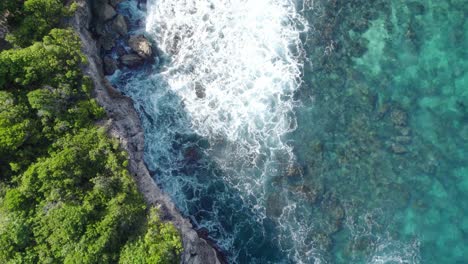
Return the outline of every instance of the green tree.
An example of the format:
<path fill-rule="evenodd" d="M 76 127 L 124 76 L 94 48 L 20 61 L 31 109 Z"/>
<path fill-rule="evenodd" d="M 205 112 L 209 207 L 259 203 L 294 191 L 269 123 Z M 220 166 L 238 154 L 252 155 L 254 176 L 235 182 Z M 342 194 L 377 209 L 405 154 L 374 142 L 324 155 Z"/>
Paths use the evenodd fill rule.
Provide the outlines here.
<path fill-rule="evenodd" d="M 50 34 L 44 37 L 43 42 L 37 42 L 28 48 L 7 50 L 0 53 L 0 89 L 5 89 L 6 84 L 13 85 L 28 86 L 33 85 L 40 86 L 44 84 L 55 86 L 66 83 L 75 86 L 79 86 L 79 82 L 82 77 L 82 74 L 79 65 L 87 60 L 80 51 L 81 45 L 79 39 L 71 29 L 52 29 Z"/>
<path fill-rule="evenodd" d="M 17 23 L 12 33 L 8 36 L 8 40 L 13 44 L 23 47 L 27 46 L 36 41 L 38 41 L 52 29 L 58 26 L 62 17 L 69 16 L 73 13 L 76 6 L 74 4 L 69 8 L 65 7 L 61 0 L 26 0 L 19 12 L 20 12 L 23 19 Z M 12 3 L 6 3 L 5 5 L 8 10 L 18 9 L 18 6 Z"/>
<path fill-rule="evenodd" d="M 29 109 L 23 105 L 17 104 L 15 99 L 11 93 L 3 91 L 0 91 L 0 160 L 6 160 L 6 155 L 7 155 L 17 150 L 28 138 L 31 134 L 32 126 L 32 122 L 28 118 Z"/>
<path fill-rule="evenodd" d="M 182 246 L 179 234 L 172 224 L 162 222 L 159 218 L 157 210 L 153 207 L 150 212 L 145 234 L 139 237 L 134 241 L 129 242 L 122 251 L 120 258 L 119 263 L 124 264 L 131 264 L 135 263 L 148 264 L 163 264 L 178 263 L 179 261 L 178 257 L 182 250 Z"/>

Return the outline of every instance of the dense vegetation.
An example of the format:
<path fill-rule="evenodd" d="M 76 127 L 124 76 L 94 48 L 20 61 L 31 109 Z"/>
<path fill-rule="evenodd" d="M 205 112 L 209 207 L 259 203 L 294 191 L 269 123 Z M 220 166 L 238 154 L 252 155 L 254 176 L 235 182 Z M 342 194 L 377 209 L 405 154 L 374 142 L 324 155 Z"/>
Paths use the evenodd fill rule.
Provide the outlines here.
<path fill-rule="evenodd" d="M 80 66 L 87 61 L 80 50 L 80 41 L 71 29 L 60 28 L 64 18 L 73 12 L 73 6 L 67 8 L 60 0 L 0 0 L 0 15 L 7 16 L 12 31 L 7 38 L 14 48 L 0 52 L 0 263 L 176 263 L 181 249 L 180 236 L 171 224 L 160 221 L 156 210 L 147 208 L 126 168 L 126 153 L 120 150 L 117 142 L 108 138 L 103 130 L 93 125 L 106 114 L 91 96 L 92 84 L 89 78 L 82 73 Z"/>

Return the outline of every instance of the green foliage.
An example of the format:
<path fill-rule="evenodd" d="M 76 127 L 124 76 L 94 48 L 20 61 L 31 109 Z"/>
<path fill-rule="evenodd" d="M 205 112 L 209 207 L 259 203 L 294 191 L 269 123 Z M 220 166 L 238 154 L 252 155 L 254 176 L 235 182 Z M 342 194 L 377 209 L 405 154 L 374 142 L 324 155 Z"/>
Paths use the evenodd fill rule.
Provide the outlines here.
<path fill-rule="evenodd" d="M 6 85 L 26 86 L 48 84 L 53 86 L 57 86 L 64 83 L 76 86 L 78 81 L 82 76 L 79 65 L 86 61 L 80 50 L 81 46 L 79 39 L 71 29 L 52 29 L 50 34 L 44 37 L 43 42 L 37 42 L 31 46 L 23 49 L 15 49 L 4 51 L 0 54 L 0 89 Z"/>
<path fill-rule="evenodd" d="M 12 94 L 4 91 L 0 91 L 0 159 L 5 161 L 5 156 L 19 148 L 28 138 L 31 134 L 33 128 L 31 120 L 27 118 L 28 109 L 25 105 L 17 104 Z"/>
<path fill-rule="evenodd" d="M 178 257 L 182 250 L 182 246 L 180 236 L 174 226 L 168 223 L 164 223 L 160 220 L 156 209 L 152 208 L 150 212 L 145 234 L 134 241 L 129 242 L 124 248 L 120 257 L 119 263 L 124 264 L 131 264 L 135 263 L 148 264 L 163 264 L 178 263 L 179 261 Z"/>
<path fill-rule="evenodd" d="M 0 263 L 7 263 L 15 257 L 24 261 L 29 259 L 40 263 L 57 262 L 76 263 L 110 263 L 118 260 L 120 249 L 143 221 L 145 214 L 145 205 L 134 183 L 126 170 L 122 166 L 125 157 L 115 144 L 108 139 L 104 133 L 95 128 L 82 129 L 75 135 L 68 135 L 56 142 L 51 148 L 49 157 L 41 158 L 28 168 L 26 172 L 18 178 L 18 186 L 8 190 L 0 206 L 3 217 L 1 225 L 10 228 L 0 229 Z M 18 218 L 24 215 L 23 224 L 17 226 Z"/>
<path fill-rule="evenodd" d="M 73 5 L 69 8 L 65 7 L 61 0 L 26 0 L 21 8 L 19 9 L 23 18 L 21 21 L 15 22 L 18 24 L 11 35 L 9 35 L 8 40 L 13 44 L 23 47 L 27 46 L 36 41 L 38 41 L 52 29 L 58 26 L 61 19 L 65 16 L 70 16 L 74 11 L 76 5 Z M 17 4 L 9 3 L 6 7 L 10 10 L 16 8 L 18 10 Z"/>
<path fill-rule="evenodd" d="M 19 0 L 4 0 L 0 1 L 0 14 L 4 14 L 6 12 L 12 13 L 16 13 L 19 9 L 20 10 L 23 4 L 23 1 Z"/>
<path fill-rule="evenodd" d="M 80 50 L 81 45 L 79 40 L 72 30 L 66 29 L 52 29 L 50 34 L 44 37 L 42 42 L 37 42 L 29 47 L 4 51 L 0 55 L 0 89 L 6 89 L 9 93 L 2 92 L 0 106 L 7 109 L 0 114 L 0 141 L 4 143 L 0 149 L 0 173 L 5 178 L 9 177 L 12 173 L 24 171 L 37 156 L 45 154 L 50 143 L 66 134 L 91 125 L 105 114 L 103 109 L 97 105 L 96 101 L 90 98 L 91 83 L 89 78 L 84 76 L 80 69 L 80 64 L 86 61 Z"/>

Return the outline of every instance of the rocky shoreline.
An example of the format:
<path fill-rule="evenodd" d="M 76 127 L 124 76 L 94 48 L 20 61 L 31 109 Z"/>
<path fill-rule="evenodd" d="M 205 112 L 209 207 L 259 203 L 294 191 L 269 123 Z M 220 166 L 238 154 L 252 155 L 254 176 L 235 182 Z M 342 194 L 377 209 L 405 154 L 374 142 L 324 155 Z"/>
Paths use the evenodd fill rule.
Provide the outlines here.
<path fill-rule="evenodd" d="M 102 124 L 111 136 L 119 140 L 120 144 L 129 153 L 129 170 L 135 180 L 140 191 L 149 205 L 159 207 L 163 220 L 171 221 L 181 232 L 184 249 L 181 258 L 181 263 L 206 264 L 216 264 L 225 263 L 224 258 L 213 246 L 211 242 L 201 237 L 194 229 L 191 223 L 181 215 L 168 195 L 159 188 L 152 179 L 143 159 L 144 141 L 144 134 L 139 117 L 133 106 L 132 100 L 122 94 L 112 86 L 105 76 L 104 71 L 109 74 L 118 67 L 124 66 L 129 67 L 135 67 L 152 58 L 152 51 L 146 39 L 141 36 L 135 36 L 129 44 L 133 51 L 120 56 L 119 62 L 109 57 L 101 58 L 100 48 L 113 48 L 112 44 L 116 35 L 124 36 L 128 33 L 125 18 L 115 12 L 115 6 L 121 2 L 120 0 L 75 0 L 78 6 L 76 13 L 72 20 L 71 24 L 83 42 L 83 51 L 88 59 L 88 64 L 84 69 L 85 73 L 91 77 L 95 85 L 94 96 L 101 106 L 106 110 L 108 119 Z"/>

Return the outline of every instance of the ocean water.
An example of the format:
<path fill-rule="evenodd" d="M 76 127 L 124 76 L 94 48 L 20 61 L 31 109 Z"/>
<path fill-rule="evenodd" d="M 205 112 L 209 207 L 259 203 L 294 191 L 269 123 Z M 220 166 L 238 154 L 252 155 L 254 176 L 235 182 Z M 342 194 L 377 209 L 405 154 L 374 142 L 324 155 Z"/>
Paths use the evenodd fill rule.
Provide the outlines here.
<path fill-rule="evenodd" d="M 150 0 L 138 10 L 136 1 L 129 0 L 120 5 L 119 10 L 130 16 L 132 32 L 146 34 L 158 48 L 157 62 L 139 69 L 119 71 L 109 79 L 124 93 L 132 97 L 144 125 L 146 142 L 145 159 L 157 182 L 174 200 L 179 209 L 200 229 L 206 231 L 225 253 L 231 263 L 468 263 L 468 40 L 467 4 L 460 0 L 371 0 L 340 1 L 336 0 Z"/>

